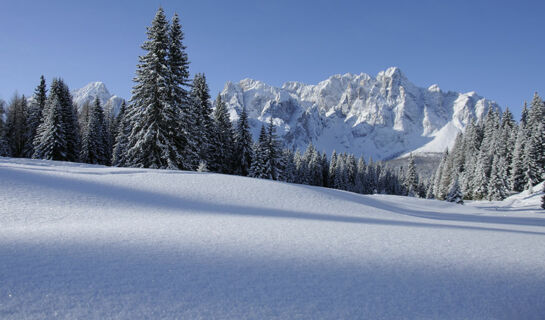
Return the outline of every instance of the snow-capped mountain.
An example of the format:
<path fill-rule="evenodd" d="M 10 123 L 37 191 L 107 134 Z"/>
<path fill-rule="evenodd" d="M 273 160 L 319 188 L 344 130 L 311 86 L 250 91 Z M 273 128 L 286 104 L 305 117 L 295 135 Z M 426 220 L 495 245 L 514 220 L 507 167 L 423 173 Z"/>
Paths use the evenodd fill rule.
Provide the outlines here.
<path fill-rule="evenodd" d="M 106 113 L 112 113 L 116 116 L 118 112 L 124 99 L 115 95 L 113 95 L 109 92 L 104 83 L 100 82 L 92 82 L 80 89 L 74 90 L 71 92 L 73 99 L 74 103 L 80 108 L 87 103 L 91 103 L 98 97 Z"/>
<path fill-rule="evenodd" d="M 228 82 L 221 94 L 229 109 L 232 121 L 237 120 L 243 107 L 247 109 L 254 138 L 257 138 L 260 126 L 272 117 L 278 133 L 288 147 L 303 149 L 311 142 L 320 150 L 325 150 L 329 155 L 334 149 L 338 152 L 348 152 L 358 155 L 371 156 L 375 159 L 389 159 L 411 152 L 423 153 L 444 151 L 445 147 L 451 147 L 458 132 L 465 129 L 471 118 L 478 120 L 482 118 L 490 107 L 498 108 L 495 102 L 483 98 L 474 93 L 443 92 L 436 84 L 426 88 L 417 87 L 409 81 L 399 68 L 393 67 L 379 73 L 374 77 L 364 73 L 357 75 L 350 74 L 336 75 L 315 85 L 308 85 L 298 82 L 287 82 L 280 88 L 274 87 L 257 80 L 245 79 L 237 83 Z"/>

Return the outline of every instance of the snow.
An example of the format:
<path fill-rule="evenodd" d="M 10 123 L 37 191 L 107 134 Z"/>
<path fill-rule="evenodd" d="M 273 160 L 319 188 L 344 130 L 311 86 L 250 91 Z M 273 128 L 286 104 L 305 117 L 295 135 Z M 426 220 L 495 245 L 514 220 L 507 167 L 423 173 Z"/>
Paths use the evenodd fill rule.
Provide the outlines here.
<path fill-rule="evenodd" d="M 100 102 L 104 109 L 107 114 L 117 115 L 123 102 L 123 98 L 111 94 L 104 83 L 98 81 L 96 82 L 92 82 L 88 84 L 82 88 L 75 90 L 71 92 L 74 102 L 78 108 L 81 108 L 84 104 L 88 103 L 92 103 L 98 97 Z"/>
<path fill-rule="evenodd" d="M 0 318 L 15 319 L 93 319 L 206 318 L 237 319 L 290 318 L 305 319 L 388 318 L 465 319 L 542 319 L 545 312 L 545 211 L 539 210 L 535 200 L 540 193 L 537 188 L 533 196 L 521 194 L 498 203 L 474 202 L 463 206 L 439 201 L 382 195 L 366 196 L 336 190 L 219 174 L 107 167 L 39 160 L 0 158 Z"/>

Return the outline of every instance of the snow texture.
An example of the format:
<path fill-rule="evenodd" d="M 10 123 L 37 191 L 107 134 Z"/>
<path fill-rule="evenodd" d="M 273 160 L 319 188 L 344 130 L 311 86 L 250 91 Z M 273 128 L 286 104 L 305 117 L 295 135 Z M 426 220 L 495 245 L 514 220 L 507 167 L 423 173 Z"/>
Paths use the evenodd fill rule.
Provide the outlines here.
<path fill-rule="evenodd" d="M 311 141 L 318 150 L 331 154 L 332 150 L 360 155 L 371 156 L 375 159 L 389 159 L 412 152 L 418 153 L 443 152 L 446 147 L 452 147 L 457 133 L 464 130 L 470 119 L 480 120 L 486 113 L 489 108 L 499 108 L 495 103 L 479 96 L 474 92 L 465 93 L 443 92 L 436 84 L 426 88 L 420 88 L 411 83 L 398 67 L 393 67 L 378 73 L 376 77 L 362 73 L 358 75 L 351 74 L 335 75 L 315 85 L 308 85 L 297 82 L 287 82 L 280 88 L 273 87 L 257 80 L 245 79 L 237 83 L 228 82 L 221 94 L 230 111 L 231 120 L 237 120 L 244 105 L 247 109 L 254 138 L 257 139 L 262 122 L 267 122 L 271 116 L 278 127 L 278 134 L 288 147 L 293 147 L 304 150 Z"/>
<path fill-rule="evenodd" d="M 464 206 L 440 201 L 381 195 L 368 196 L 330 189 L 218 174 L 146 169 L 116 168 L 39 160 L 0 158 L 0 319 L 196 319 L 424 319 L 542 319 L 545 312 L 545 211 L 538 209 L 539 185 L 531 196 L 522 194 L 499 202 L 473 202 Z"/>

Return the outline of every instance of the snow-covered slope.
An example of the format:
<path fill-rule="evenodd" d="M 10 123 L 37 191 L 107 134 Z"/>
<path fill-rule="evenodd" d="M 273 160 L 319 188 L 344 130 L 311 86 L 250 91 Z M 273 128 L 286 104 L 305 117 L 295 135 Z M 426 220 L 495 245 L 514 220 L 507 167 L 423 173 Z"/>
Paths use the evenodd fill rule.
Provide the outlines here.
<path fill-rule="evenodd" d="M 9 319 L 326 319 L 542 319 L 545 312 L 545 213 L 534 208 L 515 208 L 498 211 L 436 201 L 392 196 L 367 196 L 328 189 L 224 175 L 188 172 L 114 168 L 47 161 L 0 158 L 0 318 Z"/>
<path fill-rule="evenodd" d="M 86 103 L 92 103 L 98 97 L 104 109 L 107 114 L 114 113 L 112 114 L 117 115 L 123 101 L 123 98 L 111 94 L 106 87 L 104 83 L 100 82 L 92 82 L 82 88 L 78 89 L 71 92 L 73 99 L 74 103 L 80 108 Z"/>
<path fill-rule="evenodd" d="M 287 82 L 280 88 L 273 87 L 262 82 L 250 79 L 244 79 L 238 83 L 228 82 L 221 94 L 230 109 L 232 120 L 237 120 L 243 106 L 248 110 L 254 137 L 257 137 L 261 124 L 269 120 L 271 116 L 278 127 L 278 132 L 288 146 L 303 149 L 311 142 L 315 144 L 319 150 L 325 150 L 329 153 L 334 149 L 341 152 L 347 151 L 356 155 L 364 154 L 379 159 L 388 159 L 412 151 L 424 153 L 429 152 L 443 152 L 447 146 L 452 146 L 457 133 L 465 128 L 471 118 L 480 119 L 485 115 L 489 107 L 498 107 L 495 103 L 478 96 L 475 92 L 463 93 L 441 91 L 436 84 L 426 89 L 417 87 L 408 80 L 399 68 L 393 67 L 373 77 L 364 73 L 357 75 L 350 74 L 336 75 L 315 85 L 307 85 L 297 82 Z"/>

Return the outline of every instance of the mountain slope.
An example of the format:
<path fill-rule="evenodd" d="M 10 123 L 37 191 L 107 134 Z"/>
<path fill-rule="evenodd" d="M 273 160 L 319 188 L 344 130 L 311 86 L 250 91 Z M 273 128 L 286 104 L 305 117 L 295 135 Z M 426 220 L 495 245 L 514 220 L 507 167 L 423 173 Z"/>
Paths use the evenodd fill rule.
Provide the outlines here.
<path fill-rule="evenodd" d="M 0 284 L 0 319 L 124 319 L 147 318 L 176 319 L 184 318 L 245 319 L 323 319 L 384 318 L 469 319 L 502 318 L 540 319 L 545 312 L 544 286 L 545 282 L 545 217 L 537 209 L 501 207 L 501 211 L 436 201 L 393 196 L 367 196 L 334 190 L 226 175 L 176 171 L 117 168 L 37 160 L 0 158 Z"/>
<path fill-rule="evenodd" d="M 113 95 L 109 92 L 104 83 L 100 82 L 91 82 L 84 87 L 71 92 L 73 99 L 74 103 L 80 108 L 87 103 L 93 103 L 98 96 L 100 102 L 104 109 L 107 114 L 112 114 L 117 115 L 124 99 L 115 95 Z"/>
<path fill-rule="evenodd" d="M 232 120 L 237 120 L 243 106 L 247 108 L 254 136 L 257 136 L 260 126 L 272 117 L 278 128 L 278 132 L 288 147 L 303 149 L 311 142 L 317 146 L 318 150 L 348 152 L 358 155 L 363 154 L 378 159 L 389 159 L 411 151 L 422 152 L 442 152 L 448 146 L 452 146 L 457 133 L 465 128 L 471 118 L 478 120 L 482 118 L 490 107 L 499 108 L 494 102 L 485 99 L 472 92 L 466 93 L 442 92 L 436 84 L 426 89 L 417 87 L 409 81 L 399 68 L 392 67 L 374 77 L 363 73 L 358 75 L 347 74 L 334 76 L 316 85 L 307 85 L 297 82 L 287 82 L 280 88 L 270 86 L 262 82 L 246 78 L 238 83 L 228 82 L 221 94 L 230 109 Z"/>

